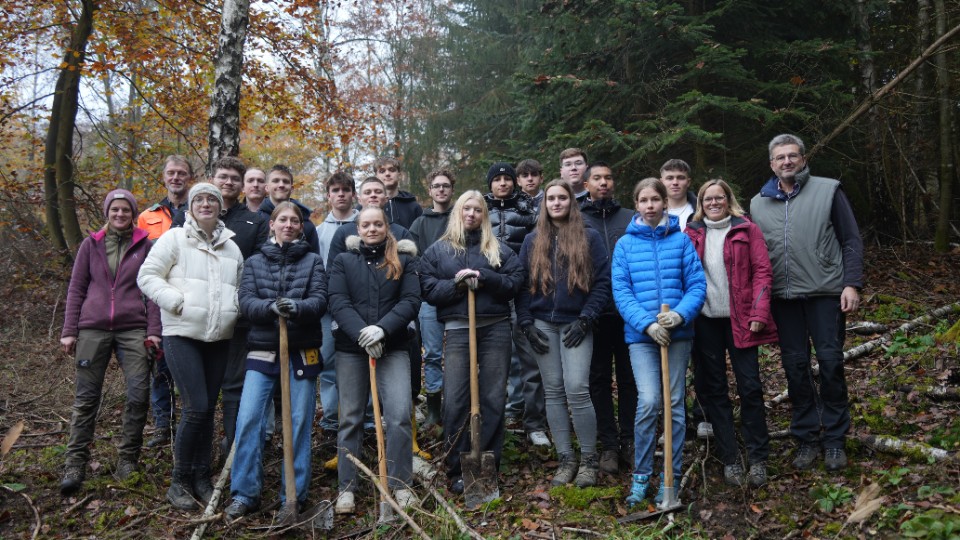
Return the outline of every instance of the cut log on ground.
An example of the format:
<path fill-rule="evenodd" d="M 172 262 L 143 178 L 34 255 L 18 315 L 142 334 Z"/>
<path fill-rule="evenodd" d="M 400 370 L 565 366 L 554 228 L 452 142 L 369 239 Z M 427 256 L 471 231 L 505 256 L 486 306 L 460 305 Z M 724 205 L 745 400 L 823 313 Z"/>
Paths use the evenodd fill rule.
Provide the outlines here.
<path fill-rule="evenodd" d="M 937 461 L 951 461 L 956 459 L 956 455 L 943 449 L 932 447 L 928 445 L 912 441 L 903 440 L 888 436 L 880 435 L 858 435 L 857 439 L 875 450 L 910 457 L 922 457 L 923 460 L 930 459 Z"/>

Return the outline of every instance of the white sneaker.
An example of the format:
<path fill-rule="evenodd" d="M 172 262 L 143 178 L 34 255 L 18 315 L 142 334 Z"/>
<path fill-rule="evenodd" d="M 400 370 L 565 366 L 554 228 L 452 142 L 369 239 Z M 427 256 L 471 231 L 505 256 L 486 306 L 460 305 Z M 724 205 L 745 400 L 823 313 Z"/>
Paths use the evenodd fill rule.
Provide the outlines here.
<path fill-rule="evenodd" d="M 541 431 L 533 431 L 528 434 L 528 437 L 531 443 L 535 446 L 543 446 L 547 447 L 552 446 L 549 439 L 545 432 Z"/>
<path fill-rule="evenodd" d="M 419 499 L 411 489 L 399 489 L 394 492 L 394 498 L 399 506 L 405 509 L 415 506 L 419 503 Z"/>
<path fill-rule="evenodd" d="M 339 494 L 336 501 L 335 510 L 335 514 L 353 514 L 356 509 L 354 496 L 353 492 L 347 491 Z"/>
<path fill-rule="evenodd" d="M 700 439 L 709 439 L 714 437 L 714 434 L 712 424 L 708 422 L 700 422 L 697 427 L 697 437 Z"/>

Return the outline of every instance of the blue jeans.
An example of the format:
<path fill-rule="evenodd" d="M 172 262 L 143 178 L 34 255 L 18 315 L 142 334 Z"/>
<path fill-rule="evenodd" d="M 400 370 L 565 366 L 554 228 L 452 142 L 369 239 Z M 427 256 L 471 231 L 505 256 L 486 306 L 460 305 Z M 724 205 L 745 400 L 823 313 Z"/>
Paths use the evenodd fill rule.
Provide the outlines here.
<path fill-rule="evenodd" d="M 844 373 L 843 350 L 845 326 L 845 316 L 840 310 L 838 295 L 794 300 L 773 299 L 771 305 L 773 317 L 778 326 L 781 361 L 786 375 L 792 410 L 790 432 L 799 442 L 814 444 L 822 438 L 823 448 L 843 448 L 850 423 L 848 392 Z M 814 378 L 810 369 L 812 340 L 819 364 L 819 392 L 814 384 Z"/>
<path fill-rule="evenodd" d="M 481 451 L 493 451 L 499 468 L 504 434 L 504 424 L 505 390 L 510 359 L 512 326 L 509 320 L 505 319 L 499 322 L 476 329 L 479 379 L 481 425 L 480 442 Z M 443 420 L 447 474 L 450 478 L 462 476 L 460 454 L 470 450 L 469 420 L 470 410 L 470 380 L 469 331 L 465 328 L 445 331 L 445 362 L 443 392 Z"/>
<path fill-rule="evenodd" d="M 179 336 L 164 336 L 163 341 L 167 363 L 181 397 L 183 410 L 174 447 L 174 475 L 183 478 L 196 470 L 209 475 L 212 446 L 214 414 L 227 362 L 229 340 L 206 342 Z"/>
<path fill-rule="evenodd" d="M 423 301 L 419 314 L 420 329 L 423 348 L 423 366 L 425 385 L 427 393 L 435 393 L 442 391 L 443 375 L 443 351 L 444 323 L 437 321 L 436 307 Z"/>
<path fill-rule="evenodd" d="M 260 500 L 263 480 L 262 454 L 265 437 L 265 412 L 272 399 L 275 388 L 280 386 L 280 377 L 267 375 L 254 370 L 247 370 L 243 384 L 243 390 L 237 419 L 236 448 L 231 476 L 231 497 L 251 506 Z M 312 425 L 316 404 L 316 378 L 296 379 L 291 362 L 290 391 L 296 495 L 298 503 L 306 502 L 312 472 L 311 451 Z M 280 501 L 285 502 L 285 475 L 281 475 Z"/>
<path fill-rule="evenodd" d="M 658 417 L 662 407 L 663 395 L 661 380 L 661 359 L 660 346 L 654 343 L 634 343 L 629 346 L 634 376 L 638 392 L 638 400 L 635 424 L 635 468 L 634 473 L 648 475 L 653 474 L 653 462 L 657 436 Z M 682 477 L 682 452 L 685 435 L 685 377 L 690 357 L 692 342 L 688 340 L 670 342 L 668 356 L 672 420 L 672 431 L 673 467 L 675 479 Z"/>
<path fill-rule="evenodd" d="M 389 488 L 394 489 L 408 488 L 412 483 L 412 431 L 411 422 L 412 402 L 410 380 L 410 362 L 409 351 L 405 348 L 390 350 L 376 361 L 377 386 L 385 428 L 385 447 Z M 366 354 L 338 351 L 337 376 L 339 395 L 338 470 L 338 483 L 340 492 L 357 491 L 356 466 L 346 456 L 347 452 L 360 459 L 364 425 L 364 412 L 371 395 L 369 358 Z"/>
<path fill-rule="evenodd" d="M 593 331 L 589 332 L 576 348 L 567 348 L 562 344 L 561 331 L 567 324 L 556 324 L 535 319 L 534 325 L 547 335 L 550 350 L 544 355 L 537 354 L 536 358 L 542 378 L 545 398 L 546 416 L 558 455 L 573 453 L 570 431 L 570 416 L 572 415 L 574 429 L 579 440 L 582 454 L 596 453 L 597 428 L 595 411 L 590 396 L 590 371 L 593 346 Z"/>
<path fill-rule="evenodd" d="M 336 353 L 331 329 L 332 315 L 327 313 L 321 319 L 323 341 L 320 351 L 324 363 L 320 378 L 320 399 L 322 410 L 322 415 L 319 423 L 322 430 L 338 431 L 338 399 L 336 369 Z"/>

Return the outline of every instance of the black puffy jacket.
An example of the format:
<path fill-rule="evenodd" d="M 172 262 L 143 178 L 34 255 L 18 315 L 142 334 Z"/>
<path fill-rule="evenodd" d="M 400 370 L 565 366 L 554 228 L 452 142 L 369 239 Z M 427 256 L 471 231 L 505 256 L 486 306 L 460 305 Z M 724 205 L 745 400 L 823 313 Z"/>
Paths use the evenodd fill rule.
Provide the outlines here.
<path fill-rule="evenodd" d="M 336 327 L 333 332 L 336 350 L 364 354 L 364 349 L 357 344 L 361 329 L 369 325 L 379 325 L 386 333 L 386 350 L 406 349 L 409 338 L 407 325 L 417 317 L 421 302 L 419 281 L 416 274 L 416 247 L 412 240 L 399 240 L 398 251 L 403 270 L 400 280 L 386 279 L 386 268 L 377 268 L 383 261 L 383 245 L 369 247 L 363 244 L 358 236 L 349 236 L 346 241 L 347 250 L 336 256 L 332 263 L 330 273 L 330 310 Z"/>
<path fill-rule="evenodd" d="M 261 247 L 261 251 L 245 261 L 239 293 L 240 312 L 250 321 L 251 328 L 248 337 L 248 345 L 251 351 L 279 351 L 279 328 L 278 317 L 269 308 L 280 297 L 290 298 L 297 303 L 297 315 L 287 321 L 289 349 L 294 362 L 294 374 L 299 379 L 317 376 L 322 368 L 322 358 L 316 357 L 317 363 L 305 364 L 303 358 L 294 353 L 302 349 L 319 349 L 322 343 L 322 333 L 319 321 L 327 308 L 327 276 L 320 256 L 312 252 L 309 244 L 302 240 L 280 246 L 271 240 Z M 247 358 L 246 367 L 269 375 L 279 375 L 279 362 L 266 362 Z"/>
<path fill-rule="evenodd" d="M 465 289 L 457 288 L 454 279 L 457 272 L 467 267 L 480 272 L 479 281 L 481 285 L 476 292 L 476 317 L 510 316 L 510 302 L 517 294 L 526 281 L 526 276 L 517 254 L 500 242 L 500 266 L 494 269 L 480 251 L 479 232 L 468 233 L 466 249 L 458 253 L 447 241 L 436 241 L 420 259 L 420 279 L 424 300 L 437 307 L 437 320 L 468 319 L 467 293 Z"/>
<path fill-rule="evenodd" d="M 489 209 L 491 226 L 499 241 L 510 247 L 518 255 L 525 236 L 533 230 L 537 221 L 537 214 L 531 198 L 521 191 L 516 191 L 509 199 L 497 199 L 490 193 L 486 194 L 484 198 Z"/>

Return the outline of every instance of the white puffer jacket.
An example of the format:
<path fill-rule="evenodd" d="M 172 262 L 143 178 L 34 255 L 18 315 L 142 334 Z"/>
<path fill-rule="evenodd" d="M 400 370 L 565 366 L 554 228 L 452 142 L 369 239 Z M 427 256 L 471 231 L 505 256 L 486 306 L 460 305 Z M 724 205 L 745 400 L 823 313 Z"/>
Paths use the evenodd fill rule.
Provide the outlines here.
<path fill-rule="evenodd" d="M 180 336 L 207 342 L 217 341 L 231 338 L 239 314 L 238 289 L 242 273 L 243 261 L 241 251 L 230 238 L 235 235 L 220 221 L 210 241 L 188 212 L 184 227 L 170 229 L 157 240 L 140 269 L 137 282 L 142 292 L 160 307 L 163 336 Z"/>

